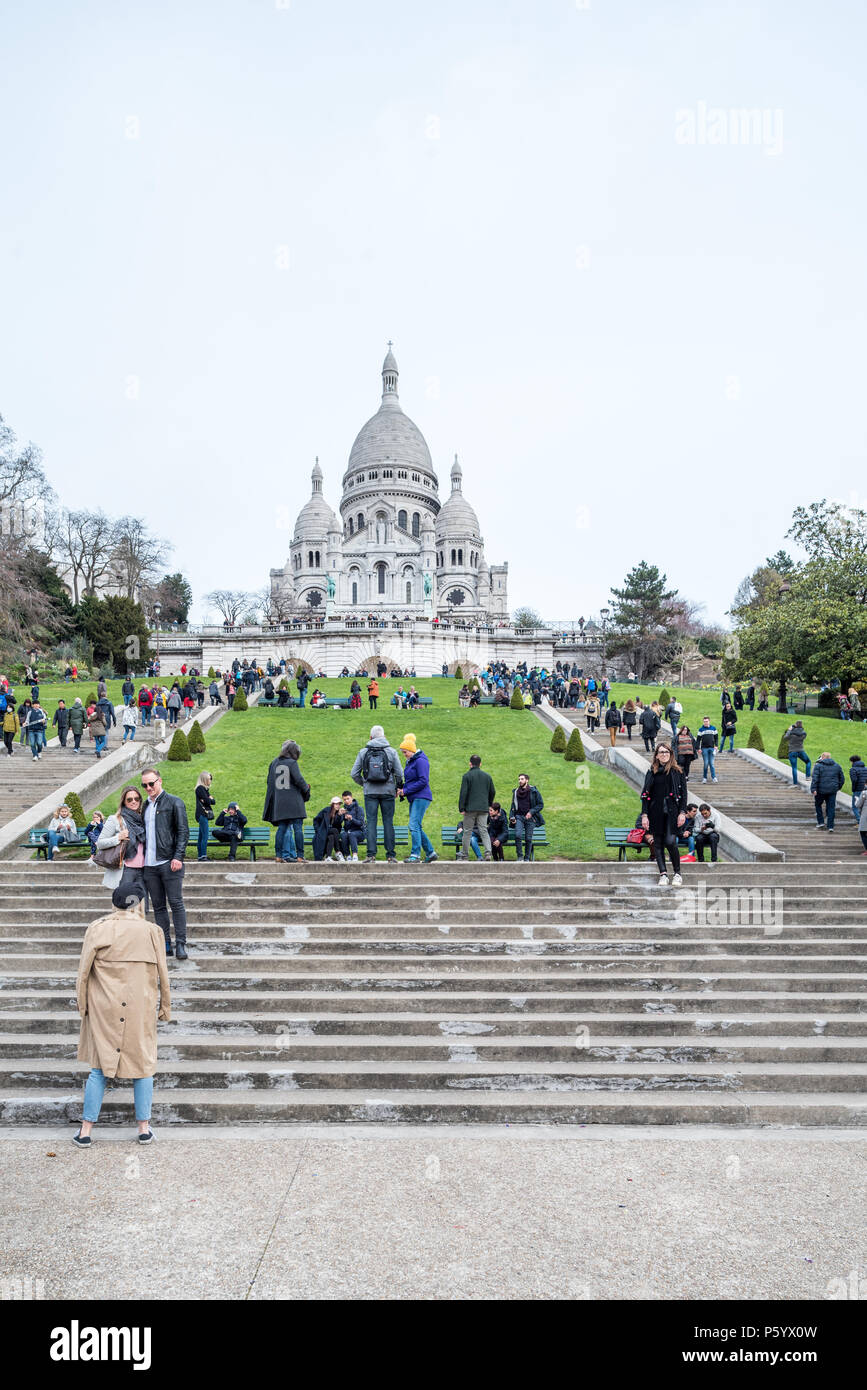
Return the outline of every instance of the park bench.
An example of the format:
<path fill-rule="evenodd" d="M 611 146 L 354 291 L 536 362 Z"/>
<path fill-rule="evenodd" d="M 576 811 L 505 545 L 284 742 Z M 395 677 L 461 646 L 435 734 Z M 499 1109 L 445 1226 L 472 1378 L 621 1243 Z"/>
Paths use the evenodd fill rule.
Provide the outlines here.
<path fill-rule="evenodd" d="M 431 706 L 433 703 L 433 698 L 420 696 L 417 700 L 416 705 L 417 707 L 422 706 Z M 393 704 L 397 704 L 393 696 L 388 703 Z M 410 708 L 409 704 L 405 704 L 404 708 Z"/>
<path fill-rule="evenodd" d="M 324 702 L 317 705 L 310 705 L 310 708 L 316 708 L 320 709 L 329 708 L 335 708 L 346 709 L 350 708 L 350 697 L 325 697 Z"/>
<path fill-rule="evenodd" d="M 249 848 L 249 855 L 251 862 L 256 862 L 256 849 L 268 847 L 270 843 L 271 830 L 267 827 L 248 827 L 244 828 L 241 840 L 237 842 L 239 850 L 245 847 Z M 225 849 L 228 854 L 229 845 L 225 842 L 209 839 L 208 849 Z M 197 846 L 197 831 L 190 830 L 188 844 L 192 846 Z"/>
<path fill-rule="evenodd" d="M 37 850 L 37 858 L 42 857 L 48 858 L 48 827 L 31 830 L 26 841 L 18 847 L 33 849 Z M 75 839 L 68 842 L 61 842 L 55 847 L 55 852 L 64 849 L 90 849 L 89 842 L 83 830 L 79 830 Z"/>
<path fill-rule="evenodd" d="M 605 827 L 604 832 L 605 847 L 617 847 L 619 851 L 618 862 L 625 860 L 627 849 L 634 849 L 640 853 L 645 848 L 649 850 L 650 846 L 646 842 L 636 845 L 627 844 L 627 837 L 631 827 Z"/>
<path fill-rule="evenodd" d="M 406 845 L 410 844 L 409 829 L 408 825 L 394 825 L 395 845 Z M 312 824 L 303 826 L 304 844 L 312 844 L 314 837 L 314 828 Z M 384 834 L 382 824 L 377 824 L 377 846 L 384 846 Z M 362 834 L 360 845 L 365 844 L 365 838 Z"/>
<path fill-rule="evenodd" d="M 257 703 L 258 707 L 280 707 L 277 696 L 269 698 L 262 696 Z M 295 707 L 297 704 L 296 698 L 290 696 L 289 703 L 281 707 L 286 708 Z"/>
<path fill-rule="evenodd" d="M 443 846 L 454 846 L 457 853 L 462 841 L 462 830 L 455 826 L 441 826 L 441 838 Z M 533 850 L 537 846 L 548 846 L 547 827 L 543 825 L 534 827 L 533 840 Z M 515 828 L 509 826 L 507 845 L 515 846 Z"/>

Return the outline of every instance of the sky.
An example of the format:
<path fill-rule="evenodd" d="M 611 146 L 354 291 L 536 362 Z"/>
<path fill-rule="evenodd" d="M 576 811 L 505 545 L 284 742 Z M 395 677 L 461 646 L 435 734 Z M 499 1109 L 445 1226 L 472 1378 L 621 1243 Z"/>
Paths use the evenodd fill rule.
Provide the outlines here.
<path fill-rule="evenodd" d="M 7 7 L 2 22 L 0 284 L 0 412 L 20 437 L 42 447 L 47 476 L 65 504 L 140 515 L 175 547 L 168 566 L 190 577 L 198 621 L 211 588 L 261 589 L 287 557 L 291 523 L 310 493 L 310 471 L 318 454 L 333 508 L 355 433 L 380 404 L 382 360 L 390 338 L 399 364 L 401 405 L 427 437 L 445 501 L 452 456 L 461 457 L 464 493 L 479 515 L 489 564 L 509 560 L 509 601 L 558 620 L 593 616 L 638 561 L 653 563 L 712 620 L 723 621 L 739 580 L 783 544 L 793 508 L 824 496 L 867 506 L 864 456 L 866 9 L 857 3 L 577 0 L 388 0 L 82 0 Z"/>

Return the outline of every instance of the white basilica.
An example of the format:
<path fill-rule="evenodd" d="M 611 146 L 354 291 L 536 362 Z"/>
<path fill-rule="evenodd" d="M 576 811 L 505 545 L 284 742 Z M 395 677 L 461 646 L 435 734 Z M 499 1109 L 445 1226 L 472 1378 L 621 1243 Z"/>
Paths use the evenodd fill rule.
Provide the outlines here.
<path fill-rule="evenodd" d="M 388 614 L 448 617 L 474 623 L 508 618 L 507 563 L 488 567 L 477 515 L 462 493 L 462 471 L 456 456 L 451 472 L 451 494 L 442 505 L 429 449 L 419 429 L 403 411 L 398 398 L 398 368 L 390 346 L 382 368 L 383 393 L 379 411 L 362 427 L 353 444 L 344 476 L 339 517 L 328 504 L 322 492 L 323 473 L 317 460 L 312 472 L 312 494 L 298 515 L 286 566 L 270 571 L 275 617 L 279 620 L 300 616 Z"/>

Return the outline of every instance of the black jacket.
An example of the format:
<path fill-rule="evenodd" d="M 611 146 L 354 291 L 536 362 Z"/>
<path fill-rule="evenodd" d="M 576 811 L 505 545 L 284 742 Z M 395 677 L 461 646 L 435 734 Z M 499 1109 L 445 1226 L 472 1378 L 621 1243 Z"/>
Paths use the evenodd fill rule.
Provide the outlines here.
<path fill-rule="evenodd" d="M 332 828 L 338 835 L 345 827 L 345 818 L 338 813 L 332 824 L 330 813 L 331 809 L 330 805 L 321 810 L 313 819 L 313 827 L 314 831 L 313 846 L 314 860 L 320 861 L 324 858 L 328 833 Z M 337 847 L 339 850 L 339 839 Z"/>
<path fill-rule="evenodd" d="M 215 827 L 222 829 L 229 833 L 237 836 L 240 831 L 242 833 L 249 819 L 238 810 L 233 812 L 227 812 L 221 811 L 215 821 Z"/>
<path fill-rule="evenodd" d="M 864 790 L 867 785 L 867 768 L 861 759 L 857 762 L 850 764 L 850 774 L 851 786 L 853 795 L 859 795 Z"/>
<path fill-rule="evenodd" d="M 366 831 L 366 823 L 364 813 L 356 800 L 352 800 L 349 807 L 345 807 L 345 814 L 342 827 L 344 831 L 348 832 L 352 831 L 362 834 Z"/>
<path fill-rule="evenodd" d="M 212 819 L 212 809 L 215 804 L 215 800 L 208 789 L 204 785 L 200 785 L 195 788 L 196 805 L 195 809 L 197 819 L 202 816 Z"/>
<path fill-rule="evenodd" d="M 154 804 L 156 819 L 156 860 L 184 860 L 189 838 L 189 826 L 185 802 L 180 798 L 162 791 Z M 148 804 L 146 801 L 144 809 L 146 824 L 148 817 Z"/>
<path fill-rule="evenodd" d="M 310 788 L 301 774 L 296 760 L 280 756 L 272 761 L 268 771 L 266 798 L 263 813 L 263 819 L 274 825 L 284 821 L 306 818 L 305 802 L 310 798 Z"/>
<path fill-rule="evenodd" d="M 61 709 L 57 707 L 52 720 L 52 724 L 57 726 L 60 735 L 68 728 L 69 720 L 69 709 L 65 708 Z"/>
<path fill-rule="evenodd" d="M 670 831 L 675 831 L 677 819 L 681 812 L 685 813 L 688 799 L 686 781 L 679 769 L 673 767 L 668 774 L 669 786 L 665 807 L 667 825 Z M 646 775 L 641 795 L 644 815 L 649 813 L 651 790 L 653 782 L 653 770 L 649 768 Z"/>
<path fill-rule="evenodd" d="M 530 798 L 530 814 L 536 825 L 544 825 L 544 818 L 541 814 L 544 802 L 536 786 L 531 784 L 529 788 Z M 518 788 L 514 788 L 512 792 L 509 816 L 510 823 L 517 816 L 516 797 Z"/>
<path fill-rule="evenodd" d="M 619 729 L 621 725 L 621 712 L 614 706 L 609 706 L 606 711 L 605 718 L 605 727 L 610 728 L 614 727 Z"/>
<path fill-rule="evenodd" d="M 489 814 L 487 827 L 491 840 L 498 840 L 505 846 L 508 836 L 508 821 L 505 813 L 501 810 L 499 814 L 491 815 Z"/>
<path fill-rule="evenodd" d="M 721 718 L 723 734 L 724 737 L 728 733 L 733 733 L 737 725 L 737 714 L 733 707 L 723 711 Z"/>
<path fill-rule="evenodd" d="M 309 678 L 305 670 L 302 669 L 298 674 L 296 678 L 296 686 L 300 693 L 306 690 L 309 683 Z"/>
<path fill-rule="evenodd" d="M 646 707 L 642 710 L 639 722 L 643 734 L 649 738 L 653 738 L 659 730 L 661 726 L 661 722 L 657 713 L 648 707 Z"/>

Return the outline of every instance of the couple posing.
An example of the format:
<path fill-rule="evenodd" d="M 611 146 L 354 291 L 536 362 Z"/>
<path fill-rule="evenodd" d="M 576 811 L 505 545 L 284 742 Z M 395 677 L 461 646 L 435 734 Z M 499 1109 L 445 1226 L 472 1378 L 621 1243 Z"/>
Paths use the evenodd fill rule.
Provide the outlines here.
<path fill-rule="evenodd" d="M 147 896 L 152 903 L 156 925 L 164 932 L 166 956 L 176 955 L 179 960 L 187 960 L 185 907 L 183 900 L 184 859 L 189 838 L 189 826 L 184 800 L 164 791 L 159 773 L 151 767 L 141 773 L 141 785 L 146 797 L 133 785 L 123 788 L 117 813 L 107 817 L 97 843 L 97 851 L 105 851 L 120 846 L 120 866 L 105 868 L 102 884 L 122 899 L 126 896 Z M 172 949 L 169 919 L 169 908 L 174 922 L 176 949 Z"/>

